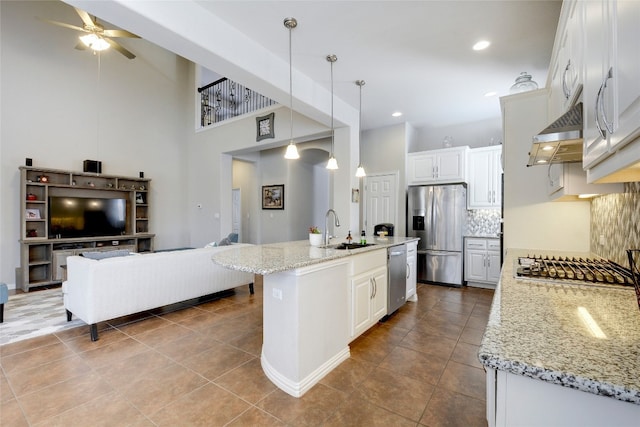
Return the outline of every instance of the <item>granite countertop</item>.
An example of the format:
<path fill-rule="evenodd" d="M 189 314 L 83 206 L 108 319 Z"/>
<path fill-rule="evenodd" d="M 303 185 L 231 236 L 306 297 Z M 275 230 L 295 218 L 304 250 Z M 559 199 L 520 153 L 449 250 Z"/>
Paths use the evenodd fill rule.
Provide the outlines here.
<path fill-rule="evenodd" d="M 316 264 L 357 254 L 401 244 L 420 239 L 412 237 L 400 237 L 390 236 L 382 238 L 367 236 L 367 243 L 374 243 L 374 245 L 351 250 L 340 250 L 329 247 L 311 247 L 308 240 L 239 247 L 214 254 L 212 258 L 215 263 L 230 269 L 257 274 L 266 275 Z M 344 239 L 332 239 L 330 246 L 342 243 Z"/>
<path fill-rule="evenodd" d="M 640 404 L 640 312 L 633 287 L 556 284 L 514 278 L 513 269 L 518 256 L 524 256 L 533 252 L 554 255 L 593 257 L 593 254 L 584 253 L 580 254 L 552 251 L 533 251 L 509 249 L 505 258 L 500 281 L 495 292 L 489 319 L 478 355 L 482 364 L 488 367 L 636 404 Z M 583 318 L 586 311 L 598 326 L 589 326 Z"/>

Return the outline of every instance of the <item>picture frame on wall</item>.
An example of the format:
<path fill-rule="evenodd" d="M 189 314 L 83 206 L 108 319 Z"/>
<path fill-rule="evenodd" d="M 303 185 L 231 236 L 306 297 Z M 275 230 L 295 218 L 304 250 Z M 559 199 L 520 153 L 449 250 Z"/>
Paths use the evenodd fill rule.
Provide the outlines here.
<path fill-rule="evenodd" d="M 276 185 L 262 186 L 262 209 L 275 209 L 284 210 L 284 184 L 280 185 Z"/>
<path fill-rule="evenodd" d="M 257 132 L 256 141 L 260 141 L 264 139 L 271 138 L 275 138 L 274 127 L 274 123 L 275 113 L 270 113 L 269 115 L 256 117 L 256 122 Z"/>

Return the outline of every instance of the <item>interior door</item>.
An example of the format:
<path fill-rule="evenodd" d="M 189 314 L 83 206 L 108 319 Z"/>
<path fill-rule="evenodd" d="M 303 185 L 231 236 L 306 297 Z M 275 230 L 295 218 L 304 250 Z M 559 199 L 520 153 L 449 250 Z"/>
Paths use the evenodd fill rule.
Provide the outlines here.
<path fill-rule="evenodd" d="M 364 189 L 366 202 L 365 223 L 366 234 L 370 236 L 374 234 L 374 225 L 381 223 L 391 223 L 396 226 L 395 231 L 395 235 L 401 235 L 405 233 L 397 228 L 397 211 L 398 207 L 397 196 L 397 174 L 386 174 L 384 175 L 368 175 L 365 179 L 365 185 Z"/>
<path fill-rule="evenodd" d="M 238 187 L 232 190 L 232 233 L 238 233 L 238 242 L 242 242 L 241 224 L 242 218 L 241 192 L 241 191 Z"/>

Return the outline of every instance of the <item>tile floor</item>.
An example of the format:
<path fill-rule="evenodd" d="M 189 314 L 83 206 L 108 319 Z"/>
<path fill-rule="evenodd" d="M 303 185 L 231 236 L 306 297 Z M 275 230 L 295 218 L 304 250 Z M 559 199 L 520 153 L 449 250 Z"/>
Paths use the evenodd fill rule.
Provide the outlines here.
<path fill-rule="evenodd" d="M 276 388 L 263 374 L 260 365 L 262 317 L 262 286 L 257 280 L 255 295 L 251 296 L 246 287 L 238 288 L 235 295 L 174 311 L 160 310 L 101 324 L 99 341 L 91 342 L 85 326 L 0 347 L 0 426 L 164 426 L 223 426 L 485 426 L 485 377 L 476 355 L 487 320 L 493 291 L 472 288 L 461 289 L 419 284 L 417 303 L 407 303 L 386 322 L 377 324 L 351 344 L 351 356 L 300 399 L 293 398 Z"/>

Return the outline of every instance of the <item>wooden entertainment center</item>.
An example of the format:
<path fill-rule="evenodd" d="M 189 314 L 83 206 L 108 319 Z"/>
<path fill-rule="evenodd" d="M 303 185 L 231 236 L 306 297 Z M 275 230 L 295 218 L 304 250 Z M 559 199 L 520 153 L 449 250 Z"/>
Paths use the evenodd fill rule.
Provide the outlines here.
<path fill-rule="evenodd" d="M 134 252 L 152 252 L 154 235 L 149 233 L 149 207 L 150 179 L 103 175 L 95 173 L 66 171 L 22 166 L 20 170 L 21 224 L 20 241 L 20 266 L 16 270 L 16 286 L 26 292 L 35 287 L 61 283 L 66 277 L 66 257 L 88 251 L 100 251 L 124 249 Z M 123 233 L 117 235 L 78 237 L 64 237 L 60 235 L 50 235 L 49 218 L 49 202 L 51 197 L 69 197 L 115 199 L 126 199 L 126 222 Z"/>

